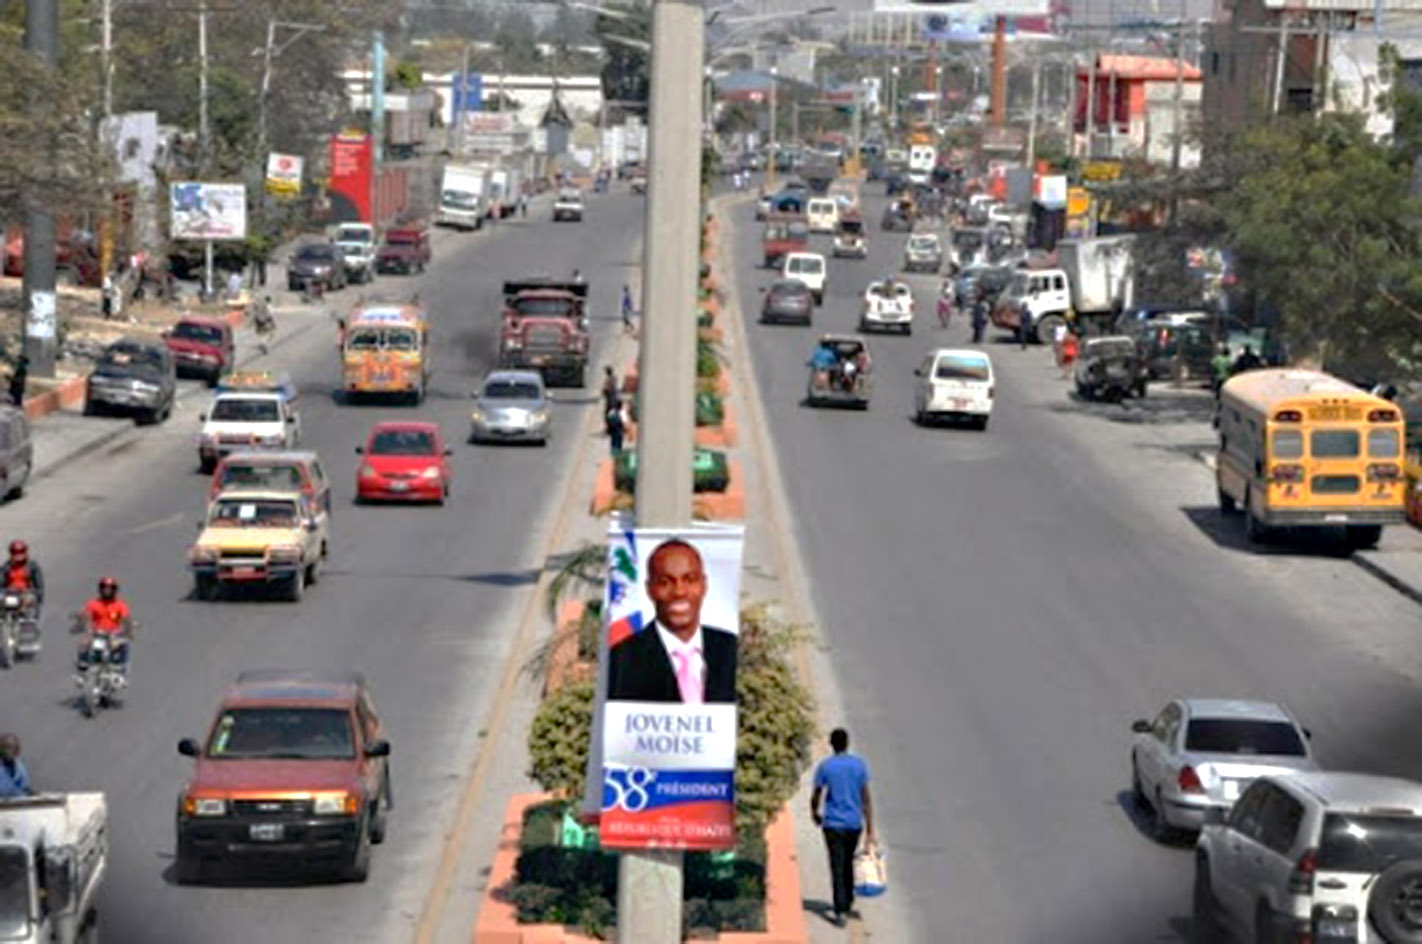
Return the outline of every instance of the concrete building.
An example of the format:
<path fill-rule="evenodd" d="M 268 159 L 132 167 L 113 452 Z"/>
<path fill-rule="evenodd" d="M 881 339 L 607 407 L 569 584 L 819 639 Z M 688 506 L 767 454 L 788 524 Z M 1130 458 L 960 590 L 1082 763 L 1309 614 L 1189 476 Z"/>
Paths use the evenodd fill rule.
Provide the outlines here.
<path fill-rule="evenodd" d="M 1094 81 L 1090 67 L 1077 70 L 1076 113 L 1074 117 L 1073 154 L 1097 158 L 1139 157 L 1162 165 L 1172 162 L 1176 118 L 1175 99 L 1178 70 L 1181 88 L 1180 127 L 1186 135 L 1181 154 L 1182 167 L 1199 166 L 1199 148 L 1191 139 L 1191 131 L 1201 119 L 1202 70 L 1178 60 L 1148 56 L 1099 54 L 1094 64 Z M 1095 105 L 1089 110 L 1093 89 Z M 1088 110 L 1093 128 L 1088 131 Z"/>
<path fill-rule="evenodd" d="M 1208 128 L 1226 133 L 1252 126 L 1270 114 L 1294 112 L 1347 111 L 1364 113 L 1369 130 L 1378 137 L 1392 132 L 1392 118 L 1379 105 L 1391 87 L 1389 77 L 1379 67 L 1379 50 L 1384 43 L 1394 46 L 1401 60 L 1402 79 L 1416 87 L 1422 68 L 1422 0 L 1289 0 L 1287 7 L 1284 0 L 1223 0 L 1205 40 L 1203 116 Z M 1382 10 L 1382 23 L 1375 22 L 1376 11 Z"/>

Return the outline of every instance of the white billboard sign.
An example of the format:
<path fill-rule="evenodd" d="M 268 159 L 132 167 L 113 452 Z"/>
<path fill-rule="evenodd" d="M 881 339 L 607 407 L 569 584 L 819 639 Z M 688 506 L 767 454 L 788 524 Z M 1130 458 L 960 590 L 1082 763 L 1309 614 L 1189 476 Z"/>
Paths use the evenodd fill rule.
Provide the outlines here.
<path fill-rule="evenodd" d="M 170 186 L 171 218 L 170 238 L 185 240 L 242 240 L 246 238 L 247 211 L 245 186 L 241 184 L 186 182 L 178 182 Z"/>
<path fill-rule="evenodd" d="M 979 0 L 969 3 L 919 2 L 912 0 L 874 0 L 874 13 L 936 15 L 955 20 L 974 21 L 998 16 L 1019 17 L 1044 17 L 1050 15 L 1050 0 Z"/>

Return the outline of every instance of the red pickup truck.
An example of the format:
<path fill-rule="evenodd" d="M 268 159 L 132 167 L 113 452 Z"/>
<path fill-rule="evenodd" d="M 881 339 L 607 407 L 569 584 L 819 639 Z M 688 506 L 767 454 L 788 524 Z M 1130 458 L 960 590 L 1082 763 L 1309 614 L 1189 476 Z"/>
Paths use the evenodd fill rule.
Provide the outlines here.
<path fill-rule="evenodd" d="M 164 333 L 165 344 L 172 353 L 179 376 L 196 376 L 205 380 L 209 386 L 216 386 L 221 376 L 232 368 L 234 359 L 234 346 L 231 326 L 220 319 L 188 315 L 183 317 Z"/>
<path fill-rule="evenodd" d="M 423 272 L 431 260 L 432 256 L 429 229 L 423 224 L 400 224 L 388 230 L 376 256 L 376 269 L 378 273 L 399 272 L 405 274 Z"/>
<path fill-rule="evenodd" d="M 806 219 L 803 215 L 778 215 L 768 217 L 762 240 L 764 261 L 765 268 L 778 268 L 785 255 L 795 252 L 803 252 L 808 250 L 810 233 Z"/>

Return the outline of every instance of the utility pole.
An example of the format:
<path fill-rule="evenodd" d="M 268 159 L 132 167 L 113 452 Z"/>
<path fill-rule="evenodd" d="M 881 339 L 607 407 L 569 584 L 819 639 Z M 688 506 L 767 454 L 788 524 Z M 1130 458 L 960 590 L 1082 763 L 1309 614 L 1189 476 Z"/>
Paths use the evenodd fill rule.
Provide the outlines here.
<path fill-rule="evenodd" d="M 264 48 L 264 61 L 262 78 L 259 93 L 259 120 L 258 135 L 259 139 L 258 154 L 259 160 L 264 160 L 267 149 L 268 129 L 267 103 L 269 92 L 273 65 L 275 38 L 277 23 L 276 19 L 269 19 L 267 27 L 266 42 Z"/>
<path fill-rule="evenodd" d="M 995 20 L 993 47 L 992 91 L 991 104 L 993 115 L 993 126 L 1000 129 L 1005 126 L 1007 102 L 1007 63 L 1006 40 L 1006 16 L 998 15 Z"/>
<path fill-rule="evenodd" d="M 463 49 L 460 72 L 456 78 L 458 89 L 453 95 L 452 100 L 454 106 L 447 144 L 451 153 L 457 157 L 463 151 L 465 118 L 469 88 L 468 78 L 471 43 L 466 42 Z"/>
<path fill-rule="evenodd" d="M 1030 173 L 1035 173 L 1035 162 L 1036 152 L 1035 141 L 1037 128 L 1042 62 L 1042 58 L 1040 54 L 1033 56 L 1033 62 L 1031 76 L 1031 88 L 1026 155 L 1026 165 Z"/>
<path fill-rule="evenodd" d="M 1171 167 L 1173 176 L 1178 176 L 1181 166 L 1183 134 L 1183 97 L 1185 60 L 1183 55 L 1184 25 L 1183 19 L 1185 12 L 1184 0 L 1182 0 L 1181 9 L 1182 19 L 1177 40 L 1175 78 L 1173 91 L 1172 142 L 1172 150 Z M 1176 204 L 1172 199 L 1172 207 Z M 1178 189 L 1178 179 L 1175 187 Z"/>
<path fill-rule="evenodd" d="M 1284 94 L 1284 85 L 1289 36 L 1288 10 L 1284 9 L 1279 11 L 1278 53 L 1277 54 L 1273 93 L 1272 112 L 1276 116 L 1281 112 Z"/>
<path fill-rule="evenodd" d="M 31 196 L 28 201 L 24 245 L 24 293 L 26 301 L 26 314 L 23 349 L 29 365 L 29 373 L 51 379 L 55 375 L 56 305 L 56 230 L 54 217 L 42 199 Z M 59 36 L 57 0 L 27 0 L 24 44 L 27 51 L 36 56 L 47 71 L 54 72 L 58 65 Z M 58 162 L 58 154 L 51 157 Z"/>
<path fill-rule="evenodd" d="M 372 66 L 371 132 L 372 138 L 373 166 L 372 185 L 377 181 L 383 164 L 385 130 L 384 111 L 385 48 L 382 31 L 376 30 L 373 37 Z"/>
<path fill-rule="evenodd" d="M 1088 77 L 1087 100 L 1085 116 L 1085 128 L 1086 136 L 1085 157 L 1088 161 L 1095 157 L 1095 150 L 1094 145 L 1097 98 L 1096 89 L 1096 83 L 1098 63 L 1098 52 L 1093 43 L 1088 66 Z"/>
<path fill-rule="evenodd" d="M 102 8 L 101 67 L 103 75 L 103 114 L 106 119 L 113 115 L 113 86 L 112 82 L 113 72 L 112 49 L 112 0 L 103 0 Z"/>
<path fill-rule="evenodd" d="M 897 131 L 898 124 L 898 111 L 900 66 L 896 63 L 891 67 L 890 104 L 890 117 L 889 121 L 891 134 Z"/>
<path fill-rule="evenodd" d="M 773 64 L 770 68 L 769 111 L 769 138 L 770 150 L 767 162 L 767 188 L 773 191 L 778 164 L 777 106 L 778 96 L 778 66 Z"/>
<path fill-rule="evenodd" d="M 649 175 L 645 232 L 656 236 L 645 241 L 643 262 L 642 333 L 639 356 L 638 416 L 641 421 L 637 443 L 635 516 L 637 527 L 686 527 L 692 523 L 696 355 L 696 322 L 686 314 L 695 310 L 699 274 L 701 148 L 699 83 L 703 73 L 705 10 L 699 0 L 655 0 L 652 9 L 650 80 Z M 684 855 L 679 850 L 647 849 L 620 853 L 616 933 L 621 944 L 681 944 Z"/>
<path fill-rule="evenodd" d="M 202 174 L 206 176 L 210 155 L 209 97 L 209 58 L 207 34 L 208 12 L 206 0 L 200 0 L 199 11 L 199 52 L 200 68 L 199 81 L 200 87 L 199 116 L 199 164 Z M 210 238 L 204 241 L 204 274 L 203 297 L 206 301 L 214 296 L 214 245 Z"/>

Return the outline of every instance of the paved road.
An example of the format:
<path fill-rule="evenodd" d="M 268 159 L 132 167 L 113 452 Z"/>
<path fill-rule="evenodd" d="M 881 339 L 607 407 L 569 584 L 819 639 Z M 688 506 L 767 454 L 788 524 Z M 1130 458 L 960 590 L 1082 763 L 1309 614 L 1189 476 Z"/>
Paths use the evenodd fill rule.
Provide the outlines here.
<path fill-rule="evenodd" d="M 748 205 L 738 210 L 736 256 L 754 363 L 818 613 L 856 743 L 875 769 L 880 824 L 891 857 L 892 895 L 864 906 L 872 935 L 876 909 L 898 906 L 915 941 L 1123 942 L 1183 940 L 1188 933 L 1190 852 L 1151 844 L 1140 832 L 1127 799 L 1129 724 L 1177 694 L 1243 695 L 1285 700 L 1312 726 L 1321 757 L 1328 765 L 1422 775 L 1407 719 L 1416 714 L 1422 667 L 1408 637 L 1417 624 L 1417 607 L 1324 548 L 1277 548 L 1262 554 L 1243 546 L 1236 522 L 1220 520 L 1209 473 L 1189 452 L 1209 444 L 1199 398 L 1156 391 L 1145 403 L 1107 409 L 1073 403 L 1043 349 L 990 344 L 999 377 L 991 430 L 919 429 L 911 422 L 912 371 L 925 351 L 941 343 L 967 344 L 966 323 L 939 332 L 932 308 L 937 279 L 914 275 L 920 317 L 913 336 L 875 338 L 875 401 L 865 414 L 802 407 L 806 360 L 818 331 L 853 331 L 864 284 L 897 267 L 905 236 L 872 232 L 869 261 L 832 261 L 826 298 L 812 329 L 753 324 L 767 272 L 754 268 L 759 236 Z M 884 205 L 877 185 L 868 185 L 865 218 L 876 222 Z"/>
<path fill-rule="evenodd" d="M 492 359 L 502 278 L 540 272 L 562 276 L 578 266 L 591 283 L 594 331 L 605 337 L 617 327 L 617 298 L 642 220 L 641 197 L 590 197 L 587 223 L 554 225 L 545 218 L 498 226 L 494 233 L 442 238 L 429 274 L 420 279 L 382 278 L 375 290 L 403 293 L 417 287 L 433 316 L 435 373 L 429 398 L 422 408 L 336 406 L 330 393 L 337 377 L 334 323 L 312 314 L 313 328 L 270 356 L 274 366 L 290 369 L 302 390 L 304 444 L 320 451 L 334 479 L 333 549 L 321 583 L 299 605 L 257 601 L 202 603 L 191 600 L 185 554 L 202 511 L 207 481 L 196 470 L 197 403 L 190 402 L 166 424 L 66 467 L 2 510 L 4 535 L 26 535 L 46 570 L 49 597 L 43 657 L 8 672 L 0 682 L 0 726 L 20 733 L 36 782 L 44 788 L 105 790 L 110 801 L 112 858 L 100 906 L 106 940 L 152 944 L 307 940 L 340 942 L 404 940 L 421 909 L 463 772 L 467 771 L 507 649 L 510 602 L 537 577 L 541 531 L 595 389 L 561 392 L 549 449 L 466 447 L 468 395 Z M 174 800 L 191 764 L 174 751 L 179 737 L 204 735 L 221 688 L 246 667 L 349 667 L 366 671 L 391 734 L 396 803 L 387 844 L 377 850 L 366 886 L 180 888 L 171 881 Z M 377 419 L 407 416 L 436 418 L 456 444 L 454 493 L 447 508 L 355 507 L 356 444 Z M 102 572 L 117 574 L 142 626 L 131 693 L 123 708 L 86 722 L 70 704 L 72 649 L 60 616 L 78 607 Z M 331 302 L 354 300 L 352 289 Z"/>

